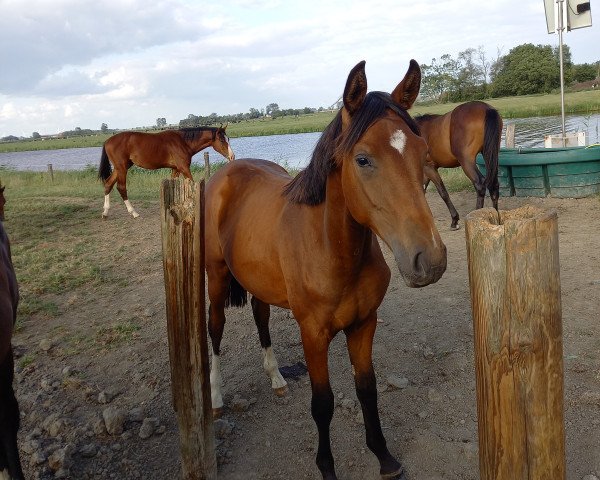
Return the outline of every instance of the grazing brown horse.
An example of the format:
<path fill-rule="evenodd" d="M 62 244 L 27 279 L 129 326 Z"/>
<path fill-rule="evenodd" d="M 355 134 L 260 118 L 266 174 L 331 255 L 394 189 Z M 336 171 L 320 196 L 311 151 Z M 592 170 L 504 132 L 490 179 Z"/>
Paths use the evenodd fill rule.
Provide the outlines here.
<path fill-rule="evenodd" d="M 11 341 L 13 328 L 16 321 L 17 308 L 19 297 L 18 285 L 12 263 L 9 240 L 2 222 L 0 222 L 0 478 L 4 478 L 7 473 L 9 479 L 20 480 L 24 478 L 21 466 L 17 444 L 17 434 L 20 423 L 20 415 L 18 405 L 13 388 L 14 362 Z M 4 199 L 4 186 L 1 190 L 1 198 Z"/>
<path fill-rule="evenodd" d="M 129 213 L 135 218 L 139 216 L 128 199 L 126 184 L 127 171 L 133 164 L 146 169 L 172 168 L 172 177 L 177 177 L 181 172 L 187 179 L 192 179 L 190 168 L 192 156 L 205 148 L 211 146 L 219 153 L 231 161 L 235 158 L 234 154 L 230 146 L 225 127 L 208 127 L 188 128 L 176 130 L 168 130 L 157 133 L 131 132 L 121 132 L 111 137 L 104 143 L 99 168 L 99 177 L 104 181 L 105 200 L 102 218 L 107 218 L 110 205 L 110 193 L 115 183 Z M 111 174 L 111 163 L 113 169 Z"/>
<path fill-rule="evenodd" d="M 269 161 L 246 159 L 230 163 L 216 173 L 207 184 L 205 209 L 206 259 L 209 300 L 209 329 L 213 351 L 211 371 L 212 402 L 215 409 L 222 408 L 220 364 L 220 346 L 225 322 L 224 307 L 245 305 L 248 291 L 252 296 L 251 305 L 263 352 L 264 365 L 276 393 L 285 392 L 286 384 L 280 373 L 271 345 L 269 326 L 270 304 L 291 309 L 298 323 L 312 388 L 312 414 L 318 429 L 317 465 L 325 479 L 336 479 L 329 431 L 334 409 L 334 398 L 329 380 L 328 363 L 328 345 L 339 331 L 345 332 L 355 379 L 356 392 L 362 408 L 368 446 L 380 461 L 380 472 L 386 478 L 404 478 L 402 465 L 389 453 L 381 428 L 377 406 L 376 380 L 372 363 L 372 344 L 377 322 L 377 310 L 386 292 L 391 274 L 381 251 L 377 236 L 391 249 L 404 280 L 410 287 L 421 287 L 437 281 L 446 269 L 446 249 L 435 226 L 422 186 L 423 170 L 427 149 L 416 124 L 406 111 L 411 107 L 419 92 L 421 75 L 419 65 L 413 59 L 405 76 L 392 93 L 368 92 L 363 60 L 349 74 L 343 96 L 343 107 L 320 137 L 307 168 L 292 179 L 283 168 Z"/>
<path fill-rule="evenodd" d="M 430 180 L 433 181 L 440 195 L 449 209 L 452 218 L 451 229 L 458 229 L 459 215 L 451 201 L 437 168 L 452 168 L 460 166 L 473 184 L 477 193 L 476 209 L 483 207 L 486 187 L 489 191 L 494 208 L 498 208 L 499 185 L 498 180 L 498 158 L 503 122 L 497 110 L 482 101 L 472 101 L 460 105 L 445 115 L 425 115 L 415 117 L 423 137 L 428 142 L 429 154 L 425 169 L 425 189 Z M 476 165 L 477 153 L 482 153 L 486 167 L 486 177 L 482 175 Z"/>

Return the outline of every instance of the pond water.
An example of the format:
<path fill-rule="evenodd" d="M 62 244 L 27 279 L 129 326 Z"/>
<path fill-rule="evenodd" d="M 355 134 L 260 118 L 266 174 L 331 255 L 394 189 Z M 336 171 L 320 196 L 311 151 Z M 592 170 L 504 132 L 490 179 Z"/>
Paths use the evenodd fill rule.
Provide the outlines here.
<path fill-rule="evenodd" d="M 302 168 L 308 164 L 312 152 L 320 136 L 320 133 L 306 133 L 269 136 L 233 138 L 231 144 L 237 158 L 261 158 L 271 160 L 287 168 Z M 89 165 L 98 167 L 102 147 L 68 149 L 22 152 L 0 153 L 0 167 L 22 170 L 33 170 L 40 171 L 47 170 L 49 163 L 57 170 L 75 170 L 82 169 Z M 561 133 L 561 118 L 557 117 L 537 117 L 521 119 L 505 119 L 504 125 L 515 123 L 515 146 L 526 147 L 543 147 L 545 135 Z M 600 114 L 586 115 L 566 116 L 566 132 L 586 131 L 588 145 L 600 143 Z M 204 165 L 203 151 L 193 157 L 192 162 Z M 223 158 L 212 149 L 208 149 L 212 161 L 219 161 Z M 504 146 L 504 135 L 501 144 Z"/>

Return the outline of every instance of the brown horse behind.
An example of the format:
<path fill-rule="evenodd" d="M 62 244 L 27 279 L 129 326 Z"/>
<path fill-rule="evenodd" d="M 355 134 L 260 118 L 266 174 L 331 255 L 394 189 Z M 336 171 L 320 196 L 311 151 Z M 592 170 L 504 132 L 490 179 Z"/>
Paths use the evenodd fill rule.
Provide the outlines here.
<path fill-rule="evenodd" d="M 4 474 L 8 471 L 8 478 L 15 480 L 23 480 L 23 476 L 17 444 L 17 434 L 20 422 L 20 415 L 18 405 L 13 388 L 14 362 L 11 341 L 13 328 L 16 321 L 17 308 L 19 297 L 18 285 L 12 263 L 9 240 L 2 222 L 0 222 L 0 478 L 5 478 Z M 0 190 L 0 198 L 4 201 L 4 186 Z M 2 213 L 4 203 L 2 200 Z"/>
<path fill-rule="evenodd" d="M 128 199 L 126 184 L 127 171 L 133 164 L 146 169 L 172 168 L 172 177 L 177 177 L 181 172 L 187 179 L 192 179 L 190 168 L 191 160 L 194 155 L 205 148 L 211 146 L 219 153 L 231 161 L 235 158 L 225 131 L 226 127 L 199 127 L 176 130 L 168 130 L 157 133 L 133 132 L 122 132 L 110 137 L 104 144 L 99 169 L 99 176 L 104 182 L 105 201 L 102 217 L 107 218 L 110 205 L 110 193 L 115 183 L 128 211 L 135 218 L 139 216 Z"/>
<path fill-rule="evenodd" d="M 426 115 L 414 117 L 429 147 L 429 154 L 425 169 L 425 188 L 430 180 L 433 181 L 440 195 L 445 202 L 452 217 L 451 229 L 458 228 L 459 215 L 451 201 L 437 169 L 441 168 L 452 168 L 460 166 L 473 184 L 477 193 L 476 209 L 483 207 L 486 187 L 489 191 L 494 208 L 498 208 L 499 185 L 498 180 L 498 158 L 503 122 L 497 110 L 482 101 L 472 101 L 460 105 L 450 112 L 443 115 Z M 486 177 L 482 175 L 476 165 L 477 153 L 482 153 L 486 167 Z"/>
<path fill-rule="evenodd" d="M 209 299 L 209 331 L 212 342 L 211 384 L 213 408 L 220 409 L 223 405 L 220 368 L 220 347 L 225 321 L 224 308 L 229 305 L 240 306 L 246 303 L 246 292 L 252 293 L 251 305 L 263 352 L 264 365 L 276 393 L 284 394 L 286 387 L 271 346 L 269 330 L 270 304 L 291 309 L 298 323 L 312 388 L 312 414 L 317 426 L 319 440 L 316 461 L 324 479 L 336 479 L 329 431 L 334 409 L 334 399 L 328 373 L 328 348 L 335 334 L 345 332 L 358 398 L 362 408 L 368 446 L 378 458 L 384 478 L 404 478 L 402 466 L 388 450 L 381 428 L 377 406 L 376 382 L 372 362 L 372 345 L 377 323 L 377 310 L 386 292 L 391 274 L 380 248 L 377 236 L 391 249 L 406 283 L 412 287 L 421 287 L 437 281 L 446 269 L 446 249 L 435 226 L 422 186 L 423 170 L 427 149 L 416 125 L 407 112 L 418 95 L 421 76 L 418 64 L 412 60 L 407 74 L 391 94 L 376 92 L 368 93 L 363 61 L 349 73 L 343 96 L 343 107 L 321 136 L 307 168 L 292 179 L 282 167 L 264 160 L 244 159 L 229 163 L 212 177 L 206 187 L 205 249 Z"/>

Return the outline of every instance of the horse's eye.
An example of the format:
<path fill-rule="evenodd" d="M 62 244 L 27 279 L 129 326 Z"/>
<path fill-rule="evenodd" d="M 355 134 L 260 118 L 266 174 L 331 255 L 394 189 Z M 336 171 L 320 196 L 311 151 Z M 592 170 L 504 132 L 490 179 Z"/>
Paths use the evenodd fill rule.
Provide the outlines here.
<path fill-rule="evenodd" d="M 364 157 L 357 157 L 356 160 L 356 164 L 357 162 L 358 166 L 363 167 L 371 166 L 371 162 L 368 158 Z"/>

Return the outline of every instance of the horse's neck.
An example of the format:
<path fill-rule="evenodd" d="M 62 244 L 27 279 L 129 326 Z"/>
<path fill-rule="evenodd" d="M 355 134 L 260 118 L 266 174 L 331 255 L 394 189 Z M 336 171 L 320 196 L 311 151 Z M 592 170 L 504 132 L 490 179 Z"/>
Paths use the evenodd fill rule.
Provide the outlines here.
<path fill-rule="evenodd" d="M 372 238 L 372 234 L 371 230 L 359 224 L 351 215 L 346 205 L 341 182 L 341 175 L 339 171 L 331 173 L 327 181 L 327 192 L 325 200 L 324 219 L 324 227 L 328 242 L 331 245 L 335 248 L 337 254 L 340 258 L 347 255 L 357 260 L 370 248 Z"/>
<path fill-rule="evenodd" d="M 196 135 L 192 140 L 187 140 L 186 143 L 193 154 L 197 153 L 203 149 L 211 145 L 213 141 L 213 132 L 210 130 L 203 130 Z"/>

